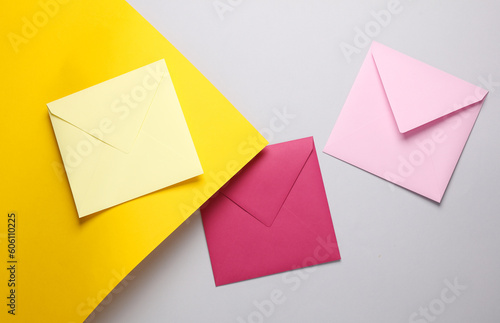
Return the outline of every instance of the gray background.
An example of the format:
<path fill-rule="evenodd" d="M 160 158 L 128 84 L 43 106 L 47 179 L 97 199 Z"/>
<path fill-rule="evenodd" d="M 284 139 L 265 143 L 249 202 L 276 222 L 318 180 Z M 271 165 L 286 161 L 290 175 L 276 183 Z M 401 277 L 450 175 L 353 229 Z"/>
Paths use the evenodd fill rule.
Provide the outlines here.
<path fill-rule="evenodd" d="M 292 274 L 300 279 L 300 286 L 293 290 L 280 274 L 215 288 L 200 213 L 196 213 L 136 268 L 128 278 L 128 283 L 96 310 L 87 322 L 241 322 L 268 322 L 412 322 L 411 315 L 416 312 L 413 322 L 500 322 L 500 206 L 499 191 L 500 83 L 490 85 L 490 91 L 445 195 L 441 205 L 387 182 L 321 152 L 357 74 L 368 48 L 363 48 L 348 61 L 340 49 L 341 42 L 353 44 L 356 26 L 362 29 L 376 19 L 369 12 L 385 9 L 390 1 L 344 1 L 297 0 L 266 1 L 220 0 L 234 9 L 219 17 L 212 0 L 195 1 L 177 0 L 128 0 L 131 4 L 169 40 L 224 94 L 245 117 L 273 143 L 314 136 L 342 257 L 342 261 L 313 267 L 312 272 L 296 271 Z M 500 3 L 494 0 L 468 1 L 448 0 L 444 1 L 400 0 L 401 12 L 392 16 L 390 23 L 370 38 L 475 84 L 480 84 L 480 79 L 500 82 Z M 281 290 L 286 301 L 275 306 L 269 317 L 259 314 L 254 302 L 269 300 L 272 290 Z M 276 112 L 285 109 L 293 116 L 285 127 L 274 127 Z M 449 304 L 441 301 L 441 294 L 450 297 L 455 295 L 445 289 L 456 281 L 467 289 L 459 291 Z M 429 318 L 419 315 L 418 310 L 431 306 L 437 307 Z"/>

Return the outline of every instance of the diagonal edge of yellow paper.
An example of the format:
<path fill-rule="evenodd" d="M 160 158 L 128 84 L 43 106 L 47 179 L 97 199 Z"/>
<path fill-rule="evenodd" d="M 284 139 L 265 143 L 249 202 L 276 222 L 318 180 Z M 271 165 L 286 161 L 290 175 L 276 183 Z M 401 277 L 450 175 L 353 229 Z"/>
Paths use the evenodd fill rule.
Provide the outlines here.
<path fill-rule="evenodd" d="M 0 23 L 1 82 L 0 90 L 4 101 L 1 119 L 0 160 L 0 260 L 4 266 L 7 260 L 7 214 L 14 211 L 17 217 L 16 240 L 16 316 L 9 315 L 5 301 L 0 308 L 0 322 L 82 322 L 108 293 L 141 261 L 206 200 L 260 151 L 268 143 L 200 72 L 142 17 L 123 0 L 30 0 L 5 4 L 6 16 Z M 204 171 L 203 175 L 82 219 L 78 218 L 45 104 L 163 58 L 166 62 Z M 0 295 L 7 295 L 8 270 L 0 270 Z"/>

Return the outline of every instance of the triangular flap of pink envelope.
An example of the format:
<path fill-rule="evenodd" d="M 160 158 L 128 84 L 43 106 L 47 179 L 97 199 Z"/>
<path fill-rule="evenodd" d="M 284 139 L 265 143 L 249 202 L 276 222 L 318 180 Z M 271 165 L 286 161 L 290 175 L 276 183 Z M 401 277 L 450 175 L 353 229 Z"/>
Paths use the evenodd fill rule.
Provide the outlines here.
<path fill-rule="evenodd" d="M 259 221 L 268 227 L 272 225 L 288 195 L 309 157 L 313 149 L 313 141 L 312 137 L 306 138 L 273 145 L 267 146 L 224 187 L 220 192 L 223 194 Z"/>
<path fill-rule="evenodd" d="M 483 89 L 433 67 L 374 41 L 370 49 L 398 127 L 401 133 L 407 132 L 448 114 L 483 100 L 488 91 Z"/>

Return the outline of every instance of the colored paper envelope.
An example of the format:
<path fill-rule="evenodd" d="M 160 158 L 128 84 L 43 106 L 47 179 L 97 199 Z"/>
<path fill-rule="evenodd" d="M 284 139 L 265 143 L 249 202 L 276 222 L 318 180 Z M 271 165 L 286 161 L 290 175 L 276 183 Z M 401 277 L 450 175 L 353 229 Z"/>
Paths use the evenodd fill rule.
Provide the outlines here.
<path fill-rule="evenodd" d="M 194 212 L 266 146 L 267 142 L 208 79 L 146 20 L 124 0 L 95 0 L 53 1 L 26 0 L 4 3 L 4 11 L 9 13 L 0 21 L 0 34 L 6 35 L 0 55 L 4 78 L 0 79 L 0 88 L 5 90 L 3 115 L 0 119 L 0 155 L 10 157 L 0 159 L 0 176 L 3 184 L 0 188 L 0 215 L 16 214 L 16 251 L 13 261 L 17 261 L 15 287 L 6 286 L 11 274 L 8 270 L 0 270 L 0 294 L 9 297 L 13 288 L 15 315 L 9 314 L 7 304 L 0 313 L 0 322 L 52 322 L 79 323 L 88 318 L 88 322 L 105 310 L 116 294 L 129 292 L 127 282 L 115 288 L 131 271 Z M 59 149 L 46 104 L 164 59 L 199 160 L 204 173 L 83 218 L 79 218 L 63 163 L 71 150 Z M 114 124 L 117 134 L 136 135 L 118 127 L 136 119 L 124 119 L 127 110 L 132 117 L 143 110 L 129 110 L 121 103 L 112 108 L 118 112 L 118 120 L 99 120 L 99 127 L 88 131 L 108 143 L 82 135 L 96 146 L 89 146 L 84 142 L 73 148 L 86 164 L 85 149 L 92 147 L 92 159 L 95 152 L 113 142 L 124 152 L 134 153 L 144 129 L 138 130 L 136 140 L 115 141 L 110 130 Z M 151 88 L 155 82 L 153 73 L 152 79 L 147 77 L 124 92 L 118 87 L 116 94 L 120 100 L 130 95 L 132 103 L 142 100 L 140 87 Z M 175 117 L 174 111 L 154 111 L 152 106 L 144 118 L 144 127 L 155 118 Z M 7 225 L 0 225 L 0 250 L 7 250 Z M 148 151 L 146 156 L 156 157 L 147 167 L 156 168 L 159 151 Z M 175 146 L 188 138 L 180 138 L 175 128 L 160 131 L 175 131 L 175 140 L 167 143 Z M 152 128 L 146 134 L 159 140 L 168 132 L 154 133 Z M 129 173 L 123 182 L 124 187 L 139 174 Z M 164 127 L 176 127 L 172 120 L 165 120 Z M 137 195 L 143 194 L 140 184 Z M 172 159 L 180 157 L 172 152 Z"/>
<path fill-rule="evenodd" d="M 202 207 L 201 213 L 215 281 L 217 286 L 323 263 L 338 260 L 340 256 L 313 139 L 311 137 L 268 146 L 211 199 Z"/>
<path fill-rule="evenodd" d="M 82 217 L 194 177 L 203 173 L 201 166 L 164 59 L 153 63 L 55 101 L 48 104 L 50 116 L 79 216 Z"/>
<path fill-rule="evenodd" d="M 327 143 L 324 152 L 437 202 L 440 202 L 480 110 L 487 91 L 380 44 L 373 42 Z"/>

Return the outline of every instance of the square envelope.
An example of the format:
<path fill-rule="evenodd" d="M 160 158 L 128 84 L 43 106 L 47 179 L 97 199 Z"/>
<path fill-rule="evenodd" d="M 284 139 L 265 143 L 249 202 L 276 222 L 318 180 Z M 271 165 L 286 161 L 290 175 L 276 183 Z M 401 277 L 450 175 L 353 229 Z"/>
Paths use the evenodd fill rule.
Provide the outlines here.
<path fill-rule="evenodd" d="M 405 188 L 440 203 L 444 193 L 481 108 L 487 91 L 378 43 L 373 42 L 327 143 L 324 152 Z"/>
<path fill-rule="evenodd" d="M 313 139 L 311 137 L 267 146 L 225 186 L 210 200 L 202 207 L 201 211 L 215 282 L 217 286 L 323 263 L 339 260 L 340 256 Z"/>
<path fill-rule="evenodd" d="M 51 120 L 75 202 L 80 218 L 196 176 L 203 173 L 195 148 L 165 62 L 161 60 L 47 104 Z"/>

